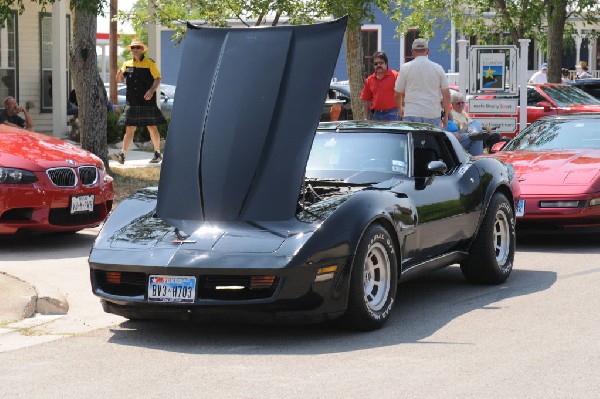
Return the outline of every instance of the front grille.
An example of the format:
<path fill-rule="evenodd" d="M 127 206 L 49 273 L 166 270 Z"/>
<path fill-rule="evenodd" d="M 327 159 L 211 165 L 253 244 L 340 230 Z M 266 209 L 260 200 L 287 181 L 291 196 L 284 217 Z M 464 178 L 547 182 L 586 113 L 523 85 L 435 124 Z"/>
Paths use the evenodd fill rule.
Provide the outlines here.
<path fill-rule="evenodd" d="M 49 223 L 53 225 L 62 226 L 74 226 L 99 222 L 104 218 L 104 214 L 100 205 L 94 205 L 94 211 L 90 213 L 71 214 L 69 208 L 65 208 L 51 209 L 49 213 Z"/>
<path fill-rule="evenodd" d="M 80 179 L 82 184 L 85 185 L 92 185 L 96 183 L 98 178 L 98 172 L 96 167 L 94 166 L 83 166 L 78 168 Z"/>
<path fill-rule="evenodd" d="M 73 187 L 77 184 L 77 180 L 76 175 L 73 169 L 69 168 L 56 168 L 52 169 L 48 169 L 47 174 L 52 182 L 54 184 L 59 187 Z"/>
<path fill-rule="evenodd" d="M 251 288 L 251 281 L 254 276 L 224 276 L 200 276 L 197 280 L 197 299 L 210 299 L 227 301 L 232 300 L 240 301 L 243 300 L 264 299 L 272 297 L 278 285 L 278 279 L 275 279 L 270 286 L 258 285 L 262 288 Z M 94 270 L 96 281 L 100 289 L 108 294 L 124 296 L 145 296 L 147 291 L 148 279 L 148 275 L 144 273 L 134 272 L 121 272 L 120 283 L 109 282 L 106 271 L 98 270 Z M 256 287 L 256 282 L 265 276 L 255 276 L 254 282 Z M 239 289 L 228 289 L 225 287 L 236 287 Z"/>

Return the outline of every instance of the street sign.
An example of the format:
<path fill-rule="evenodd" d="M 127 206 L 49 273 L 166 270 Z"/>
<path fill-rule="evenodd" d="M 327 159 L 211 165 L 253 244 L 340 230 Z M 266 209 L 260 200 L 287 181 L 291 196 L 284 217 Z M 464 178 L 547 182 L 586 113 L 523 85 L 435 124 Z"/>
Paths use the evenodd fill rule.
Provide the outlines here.
<path fill-rule="evenodd" d="M 469 100 L 469 106 L 468 110 L 470 114 L 497 114 L 516 115 L 518 112 L 518 99 L 508 99 L 510 98 L 502 99 L 481 99 L 473 98 Z"/>
<path fill-rule="evenodd" d="M 514 133 L 517 129 L 517 118 L 515 117 L 500 118 L 486 117 L 477 117 L 472 119 L 479 121 L 483 126 L 489 125 L 495 131 L 499 133 Z"/>

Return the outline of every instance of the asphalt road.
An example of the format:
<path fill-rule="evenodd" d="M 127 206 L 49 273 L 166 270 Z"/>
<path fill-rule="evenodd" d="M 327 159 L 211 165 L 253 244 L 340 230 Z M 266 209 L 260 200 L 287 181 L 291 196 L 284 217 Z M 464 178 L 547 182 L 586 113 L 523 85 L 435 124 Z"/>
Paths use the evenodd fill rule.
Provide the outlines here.
<path fill-rule="evenodd" d="M 65 292 L 73 311 L 49 323 L 32 329 L 29 344 L 0 353 L 0 397 L 130 397 L 321 398 L 354 397 L 501 398 L 600 398 L 600 255 L 600 236 L 592 236 L 519 238 L 514 272 L 509 280 L 501 286 L 473 286 L 466 283 L 457 267 L 451 267 L 400 285 L 396 307 L 387 325 L 381 330 L 369 333 L 357 333 L 323 325 L 292 327 L 225 324 L 213 325 L 176 322 L 133 322 L 103 314 L 96 298 L 90 294 L 86 260 L 94 232 L 87 232 L 60 238 L 44 238 L 0 248 L 0 269 L 32 267 L 44 272 L 54 282 L 69 282 Z M 52 337 L 46 343 L 38 337 Z"/>

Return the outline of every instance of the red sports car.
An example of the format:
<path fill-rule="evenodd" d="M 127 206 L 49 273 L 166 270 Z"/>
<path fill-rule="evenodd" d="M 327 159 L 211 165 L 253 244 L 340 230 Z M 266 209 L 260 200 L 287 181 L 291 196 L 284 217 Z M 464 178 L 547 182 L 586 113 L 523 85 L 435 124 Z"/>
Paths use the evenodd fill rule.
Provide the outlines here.
<path fill-rule="evenodd" d="M 528 125 L 545 116 L 579 113 L 600 113 L 600 101 L 582 90 L 573 86 L 562 84 L 549 84 L 528 85 L 527 90 L 527 123 Z M 483 118 L 487 117 L 500 118 L 508 117 L 507 115 L 469 114 L 474 118 Z M 502 133 L 502 135 L 513 138 L 519 130 L 511 133 Z M 490 98 L 494 98 L 494 96 L 476 96 L 481 99 Z M 518 124 L 518 114 L 516 114 L 517 121 Z"/>
<path fill-rule="evenodd" d="M 579 227 L 600 227 L 600 113 L 596 114 L 573 114 L 542 118 L 528 127 L 492 156 L 513 164 L 521 189 L 521 199 L 517 211 L 517 226 L 521 229 L 533 228 L 546 230 L 565 229 Z M 499 143 L 493 149 L 493 151 L 505 143 Z"/>
<path fill-rule="evenodd" d="M 43 134 L 36 133 L 0 124 L 0 235 L 12 234 L 24 232 L 67 232 L 95 226 L 104 221 L 111 209 L 114 195 L 112 178 L 106 173 L 103 162 L 96 156 L 72 144 Z"/>

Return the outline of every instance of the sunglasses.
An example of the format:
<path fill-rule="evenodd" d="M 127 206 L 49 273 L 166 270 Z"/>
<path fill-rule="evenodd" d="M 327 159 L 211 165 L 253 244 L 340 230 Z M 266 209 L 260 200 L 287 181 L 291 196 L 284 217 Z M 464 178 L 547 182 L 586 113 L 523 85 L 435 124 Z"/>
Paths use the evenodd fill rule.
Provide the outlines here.
<path fill-rule="evenodd" d="M 382 61 L 378 61 L 380 62 L 373 62 L 374 67 L 375 66 L 383 65 L 386 64 Z"/>
<path fill-rule="evenodd" d="M 141 46 L 131 46 L 130 49 L 143 49 L 143 47 Z"/>
<path fill-rule="evenodd" d="M 464 102 L 457 102 L 455 104 L 459 105 L 463 105 L 466 103 Z"/>

